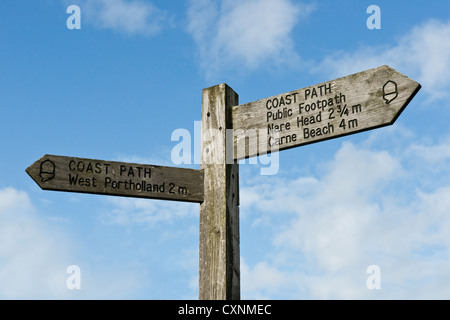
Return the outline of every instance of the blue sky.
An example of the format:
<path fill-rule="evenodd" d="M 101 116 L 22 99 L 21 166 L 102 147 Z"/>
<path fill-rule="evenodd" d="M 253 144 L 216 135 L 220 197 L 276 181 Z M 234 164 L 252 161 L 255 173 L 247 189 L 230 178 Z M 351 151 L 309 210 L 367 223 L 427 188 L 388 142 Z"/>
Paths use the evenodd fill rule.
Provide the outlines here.
<path fill-rule="evenodd" d="M 422 88 L 393 126 L 280 152 L 277 175 L 260 175 L 261 164 L 240 164 L 241 297 L 247 299 L 450 299 L 450 130 L 446 122 L 450 115 L 450 3 L 442 1 L 334 1 L 244 0 L 153 1 L 135 0 L 60 0 L 0 1 L 0 109 L 0 299 L 196 299 L 198 295 L 198 250 L 199 204 L 195 204 L 47 191 L 43 191 L 25 174 L 25 169 L 44 154 L 50 154 L 174 166 L 170 152 L 178 142 L 170 140 L 174 130 L 182 128 L 194 133 L 195 121 L 200 121 L 202 89 L 225 82 L 237 92 L 242 104 L 386 64 L 422 84 Z M 381 29 L 368 30 L 366 9 L 373 3 L 381 8 Z M 73 4 L 81 7 L 81 29 L 68 30 L 66 8 Z M 66 268 L 76 264 L 81 270 L 81 289 L 68 290 Z M 368 266 L 379 266 L 381 289 L 368 289 Z M 198 164 L 180 164 L 184 167 L 200 168 Z"/>

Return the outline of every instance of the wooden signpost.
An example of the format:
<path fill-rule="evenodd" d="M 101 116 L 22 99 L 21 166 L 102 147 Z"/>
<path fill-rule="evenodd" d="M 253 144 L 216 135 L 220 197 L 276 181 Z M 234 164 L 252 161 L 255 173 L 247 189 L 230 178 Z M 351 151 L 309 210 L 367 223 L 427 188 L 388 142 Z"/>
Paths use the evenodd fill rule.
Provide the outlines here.
<path fill-rule="evenodd" d="M 31 177 L 43 190 L 64 191 L 108 195 L 181 201 L 202 203 L 204 199 L 203 194 L 203 174 L 202 170 L 187 169 L 183 168 L 146 165 L 130 163 L 60 156 L 50 155 L 45 155 L 25 170 Z"/>
<path fill-rule="evenodd" d="M 201 169 L 197 170 L 49 155 L 45 155 L 25 170 L 42 189 L 62 191 L 192 202 L 200 203 L 199 300 L 223 300 L 240 299 L 239 206 L 239 169 L 237 160 L 326 140 L 393 124 L 403 110 L 420 89 L 421 85 L 386 65 L 377 68 L 312 86 L 244 104 L 238 106 L 238 96 L 226 83 L 205 89 L 202 94 L 202 126 Z"/>
<path fill-rule="evenodd" d="M 388 66 L 379 67 L 316 85 L 233 107 L 232 112 L 232 118 L 234 133 L 234 158 L 241 159 L 275 151 L 287 149 L 385 126 L 393 124 L 403 110 L 419 90 L 421 85 Z"/>

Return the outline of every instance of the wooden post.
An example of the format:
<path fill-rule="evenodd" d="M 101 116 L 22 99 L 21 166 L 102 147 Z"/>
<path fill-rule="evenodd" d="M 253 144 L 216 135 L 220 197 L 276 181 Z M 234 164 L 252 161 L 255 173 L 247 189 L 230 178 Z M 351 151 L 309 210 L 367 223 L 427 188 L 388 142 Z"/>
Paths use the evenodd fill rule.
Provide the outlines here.
<path fill-rule="evenodd" d="M 200 206 L 200 235 L 199 258 L 200 262 L 199 279 L 199 300 L 240 300 L 240 264 L 239 241 L 239 167 L 237 161 L 233 159 L 233 142 L 232 135 L 227 137 L 227 129 L 232 129 L 232 122 L 231 107 L 238 104 L 238 95 L 224 83 L 210 88 L 202 89 L 202 123 L 201 128 L 202 140 L 201 166 L 204 171 L 204 201 Z"/>

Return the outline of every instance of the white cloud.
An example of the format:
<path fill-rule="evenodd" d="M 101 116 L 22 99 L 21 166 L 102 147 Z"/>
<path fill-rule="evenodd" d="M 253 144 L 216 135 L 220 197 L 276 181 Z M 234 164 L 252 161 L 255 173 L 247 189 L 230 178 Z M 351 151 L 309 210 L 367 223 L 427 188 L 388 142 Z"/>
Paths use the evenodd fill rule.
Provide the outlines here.
<path fill-rule="evenodd" d="M 359 150 L 353 144 L 345 143 L 328 165 L 329 169 L 328 174 L 315 184 L 310 195 L 306 199 L 303 195 L 300 201 L 297 197 L 295 202 L 302 203 L 302 210 L 298 210 L 298 219 L 291 224 L 291 228 L 277 236 L 276 243 L 282 243 L 301 250 L 310 256 L 314 256 L 315 261 L 320 269 L 332 271 L 346 267 L 354 263 L 358 258 L 361 248 L 361 241 L 365 228 L 370 229 L 371 222 L 379 213 L 379 208 L 373 197 L 381 192 L 385 183 L 394 177 L 400 166 L 397 160 L 385 152 L 372 152 L 368 150 Z M 288 193 L 288 189 L 295 190 L 294 186 L 287 184 L 282 192 Z M 293 203 L 286 203 L 294 207 Z"/>
<path fill-rule="evenodd" d="M 392 47 L 373 47 L 365 46 L 352 53 L 337 52 L 324 59 L 319 65 L 317 69 L 320 72 L 326 72 L 333 76 L 342 76 L 387 64 L 417 81 L 422 85 L 424 91 L 428 93 L 430 101 L 447 97 L 450 86 L 450 74 L 448 71 L 450 68 L 450 21 L 443 21 L 431 20 L 413 28 L 406 34 Z"/>
<path fill-rule="evenodd" d="M 290 63 L 298 58 L 293 47 L 292 31 L 295 26 L 302 18 L 307 16 L 312 10 L 311 6 L 296 4 L 289 0 L 225 0 L 221 1 L 207 0 L 190 1 L 188 12 L 188 31 L 193 37 L 199 49 L 202 67 L 210 75 L 218 71 L 223 71 L 230 64 L 238 64 L 239 68 L 253 69 L 264 63 L 269 62 L 277 64 L 282 63 Z"/>
<path fill-rule="evenodd" d="M 283 221 L 281 226 L 270 221 L 265 225 L 258 224 L 252 228 L 272 230 L 272 247 L 266 249 L 265 257 L 250 265 L 248 261 L 243 265 L 243 274 L 251 279 L 252 284 L 247 284 L 243 293 L 250 298 L 257 298 L 262 295 L 267 298 L 360 299 L 448 299 L 450 290 L 450 259 L 450 241 L 448 237 L 450 230 L 450 183 L 439 187 L 429 187 L 436 176 L 449 174 L 448 168 L 443 167 L 437 172 L 433 171 L 432 163 L 423 158 L 418 158 L 425 173 L 417 173 L 411 170 L 407 152 L 399 152 L 396 157 L 390 153 L 348 143 L 344 143 L 339 151 L 326 164 L 326 170 L 322 177 L 272 180 L 270 190 L 260 181 L 241 189 L 243 195 L 249 192 L 253 195 L 252 200 L 241 205 L 241 212 L 254 211 L 247 219 L 257 220 L 264 216 L 269 216 L 269 220 Z M 367 275 L 366 270 L 369 265 L 378 265 L 381 270 L 381 290 L 369 290 L 366 286 Z M 266 283 L 271 290 L 255 287 L 254 283 Z M 407 145 L 402 147 L 403 151 L 411 148 Z M 269 214 L 277 211 L 278 217 Z M 426 186 L 427 192 L 421 189 Z"/>
<path fill-rule="evenodd" d="M 45 219 L 32 204 L 27 193 L 8 187 L 0 190 L 0 299 L 118 299 L 129 296 L 142 289 L 143 283 L 146 279 L 142 272 L 136 272 L 136 266 L 129 270 L 123 270 L 123 265 L 116 266 L 93 264 L 80 256 L 80 246 L 64 233 L 59 227 L 61 223 L 53 219 Z M 66 282 L 70 275 L 66 273 L 67 267 L 74 264 L 79 265 L 81 272 L 81 290 L 68 290 Z M 82 252 L 89 256 L 91 252 Z"/>
<path fill-rule="evenodd" d="M 198 217 L 199 208 L 199 204 L 168 201 L 154 200 L 150 201 L 147 199 L 138 199 L 119 197 L 111 197 L 106 200 L 111 209 L 101 215 L 100 220 L 107 225 L 136 226 L 151 227 L 161 224 L 171 224 L 175 221 L 180 222 L 180 218 L 189 218 Z"/>
<path fill-rule="evenodd" d="M 434 165 L 440 164 L 446 161 L 450 160 L 450 138 L 447 138 L 446 140 L 438 144 L 432 145 L 434 144 L 415 144 L 411 146 L 408 152 L 411 156 L 416 157 L 422 158 L 428 162 Z"/>
<path fill-rule="evenodd" d="M 0 297 L 4 299 L 14 299 L 53 298 L 68 297 L 69 291 L 64 284 L 67 278 L 66 269 L 68 265 L 67 248 L 61 239 L 57 235 L 51 236 L 45 226 L 36 218 L 34 209 L 26 193 L 12 188 L 0 189 Z"/>
<path fill-rule="evenodd" d="M 86 16 L 88 22 L 105 29 L 111 29 L 118 32 L 128 34 L 137 34 L 149 36 L 159 33 L 164 28 L 171 25 L 171 20 L 166 12 L 159 9 L 151 3 L 137 0 L 130 1 L 122 0 L 85 0 L 82 4 L 81 8 L 83 17 Z"/>
<path fill-rule="evenodd" d="M 251 299 L 268 299 L 270 295 L 274 293 L 274 291 L 278 291 L 283 287 L 290 282 L 290 279 L 283 273 L 276 268 L 270 265 L 265 261 L 258 263 L 254 266 L 252 268 L 245 263 L 244 258 L 241 257 L 240 265 L 241 269 L 241 285 L 244 296 L 241 298 L 246 299 L 248 298 L 244 295 L 251 295 Z"/>

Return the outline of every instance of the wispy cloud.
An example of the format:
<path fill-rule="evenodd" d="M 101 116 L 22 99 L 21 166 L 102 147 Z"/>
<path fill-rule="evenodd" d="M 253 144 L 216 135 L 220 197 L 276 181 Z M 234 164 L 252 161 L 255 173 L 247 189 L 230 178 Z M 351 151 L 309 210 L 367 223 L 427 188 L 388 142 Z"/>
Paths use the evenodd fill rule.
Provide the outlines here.
<path fill-rule="evenodd" d="M 412 157 L 424 159 L 428 162 L 434 166 L 441 164 L 448 165 L 448 161 L 450 160 L 450 137 L 447 137 L 445 140 L 437 144 L 429 144 L 419 143 L 412 145 L 408 152 Z M 438 167 L 442 169 L 442 165 Z"/>
<path fill-rule="evenodd" d="M 246 264 L 245 260 L 241 257 L 240 265 L 241 269 L 242 288 L 245 288 L 243 299 L 270 299 L 270 293 L 273 294 L 279 293 L 282 289 L 289 285 L 291 279 L 288 274 L 282 272 L 272 265 L 265 261 L 260 262 L 252 267 Z M 251 297 L 246 297 L 247 294 L 251 294 Z"/>
<path fill-rule="evenodd" d="M 62 231 L 60 222 L 53 219 L 44 219 L 42 214 L 33 205 L 27 193 L 8 186 L 8 188 L 0 189 L 0 299 L 94 299 L 103 298 L 119 299 L 125 296 L 132 295 L 142 287 L 143 278 L 137 271 L 122 270 L 123 266 L 116 266 L 92 265 L 79 256 L 79 245 Z M 67 267 L 73 264 L 79 265 L 81 272 L 81 290 L 69 290 L 65 284 L 70 275 L 66 273 Z"/>
<path fill-rule="evenodd" d="M 188 11 L 188 31 L 194 39 L 198 48 L 201 65 L 209 77 L 216 72 L 229 69 L 229 64 L 236 64 L 234 68 L 243 68 L 251 70 L 268 62 L 273 64 L 290 63 L 299 58 L 292 45 L 292 31 L 299 21 L 310 13 L 314 7 L 295 3 L 289 0 L 225 0 L 221 1 L 209 0 L 190 1 Z"/>
<path fill-rule="evenodd" d="M 68 297 L 69 291 L 65 286 L 67 262 L 65 247 L 61 238 L 57 241 L 47 233 L 48 229 L 36 218 L 36 212 L 27 194 L 13 188 L 0 189 L 0 299 L 19 299 Z"/>
<path fill-rule="evenodd" d="M 342 76 L 382 65 L 387 64 L 412 77 L 421 83 L 424 91 L 428 93 L 430 101 L 447 97 L 450 87 L 450 46 L 450 21 L 431 20 L 414 27 L 401 37 L 394 46 L 387 47 L 375 47 L 365 46 L 354 52 L 336 52 L 325 58 L 319 65 L 316 71 L 325 73 L 335 76 Z"/>
<path fill-rule="evenodd" d="M 253 212 L 246 220 L 258 220 L 262 216 L 274 221 L 283 221 L 281 227 L 278 223 L 256 224 L 251 227 L 260 229 L 277 227 L 278 231 L 273 234 L 271 248 L 266 248 L 264 258 L 251 264 L 247 260 L 242 273 L 253 271 L 252 283 L 267 282 L 274 273 L 276 281 L 270 283 L 271 290 L 265 290 L 243 281 L 243 293 L 248 297 L 286 298 L 353 299 L 374 298 L 395 299 L 450 298 L 449 267 L 450 242 L 448 236 L 450 229 L 450 201 L 448 195 L 450 190 L 448 165 L 438 172 L 433 170 L 434 158 L 418 158 L 422 172 L 413 171 L 417 163 L 410 163 L 408 150 L 414 149 L 411 142 L 400 148 L 404 151 L 394 154 L 363 144 L 344 143 L 332 159 L 321 165 L 327 167 L 322 176 L 295 179 L 279 178 L 266 188 L 264 182 L 258 181 L 247 185 L 241 189 L 242 199 L 249 193 L 253 200 L 241 203 L 241 213 Z M 380 266 L 382 278 L 382 290 L 370 290 L 366 287 L 367 267 L 374 264 Z M 448 140 L 434 146 L 429 146 L 430 150 L 442 150 L 444 158 L 448 149 Z M 438 186 L 432 184 L 438 175 L 448 182 Z M 283 213 L 283 218 L 277 217 L 273 212 Z M 290 292 L 286 297 L 282 292 Z"/>
<path fill-rule="evenodd" d="M 172 25 L 172 21 L 168 13 L 158 8 L 152 3 L 147 1 L 133 0 L 129 1 L 125 0 L 85 0 L 80 3 L 83 17 L 86 17 L 87 22 L 101 28 L 113 30 L 117 32 L 131 35 L 135 34 L 147 36 L 151 36 L 157 34 L 167 27 Z"/>
<path fill-rule="evenodd" d="M 179 202 L 167 201 L 159 201 L 157 200 L 149 201 L 145 199 L 137 199 L 117 197 L 113 197 L 107 199 L 110 209 L 100 216 L 101 221 L 107 225 L 119 225 L 124 227 L 139 226 L 147 228 L 152 228 L 164 224 L 172 224 L 176 221 L 178 222 L 183 218 L 194 218 L 198 216 L 198 205 Z"/>

